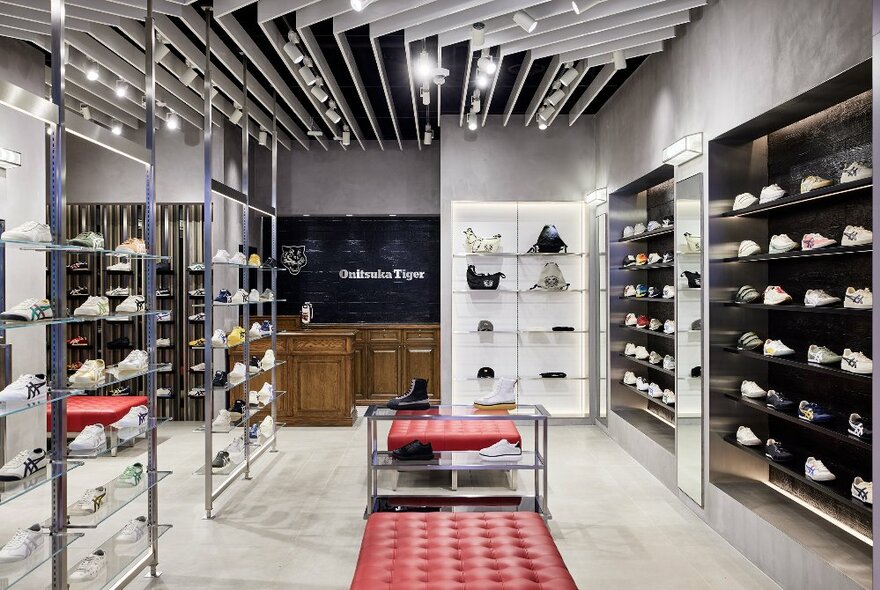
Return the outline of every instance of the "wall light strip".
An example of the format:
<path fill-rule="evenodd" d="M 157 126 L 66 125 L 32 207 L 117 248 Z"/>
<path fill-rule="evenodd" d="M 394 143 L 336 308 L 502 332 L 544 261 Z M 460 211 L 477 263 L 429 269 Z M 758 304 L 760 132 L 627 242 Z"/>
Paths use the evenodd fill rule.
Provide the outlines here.
<path fill-rule="evenodd" d="M 700 132 L 685 136 L 663 150 L 663 163 L 675 166 L 683 164 L 703 154 L 703 134 Z"/>
<path fill-rule="evenodd" d="M 58 121 L 58 109 L 53 103 L 22 88 L 4 81 L 0 80 L 0 104 L 4 105 L 8 107 L 35 118 L 45 123 L 57 125 Z"/>
<path fill-rule="evenodd" d="M 249 209 L 256 211 L 264 215 L 271 217 L 275 217 L 276 213 L 265 210 L 260 208 L 253 205 L 248 205 Z"/>
<path fill-rule="evenodd" d="M 584 199 L 587 205 L 591 205 L 595 204 L 597 205 L 602 204 L 607 202 L 607 187 L 602 187 L 604 188 L 599 188 L 586 195 Z"/>
<path fill-rule="evenodd" d="M 211 179 L 211 191 L 215 194 L 219 196 L 235 202 L 243 206 L 247 207 L 247 197 L 241 192 L 225 184 L 214 179 Z"/>
<path fill-rule="evenodd" d="M 817 509 L 813 506 L 775 484 L 771 482 L 767 481 L 763 483 L 775 491 L 779 493 L 830 523 L 834 525 L 863 542 L 873 547 L 873 541 L 869 538 L 852 528 Z"/>
<path fill-rule="evenodd" d="M 113 152 L 145 165 L 149 165 L 150 159 L 150 152 L 142 145 L 137 144 L 121 136 L 114 135 L 111 131 L 93 123 L 72 112 L 66 112 L 66 130 L 72 134 Z"/>
<path fill-rule="evenodd" d="M 21 153 L 5 148 L 0 148 L 0 168 L 8 169 L 15 167 L 21 167 Z"/>

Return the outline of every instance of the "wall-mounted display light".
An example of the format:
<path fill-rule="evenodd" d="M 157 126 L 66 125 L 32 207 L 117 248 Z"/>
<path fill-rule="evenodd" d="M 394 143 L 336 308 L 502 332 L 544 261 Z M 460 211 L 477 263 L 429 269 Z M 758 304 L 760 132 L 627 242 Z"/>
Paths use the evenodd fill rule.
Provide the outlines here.
<path fill-rule="evenodd" d="M 603 187 L 595 190 L 585 196 L 585 201 L 588 206 L 594 204 L 598 205 L 607 202 L 607 188 Z"/>
<path fill-rule="evenodd" d="M 328 118 L 332 123 L 337 124 L 341 121 L 341 116 L 336 109 L 336 102 L 331 100 L 329 103 L 329 107 L 325 113 Z"/>
<path fill-rule="evenodd" d="M 346 147 L 350 145 L 351 141 L 351 134 L 350 129 L 347 125 L 343 125 L 342 140 L 342 145 Z"/>
<path fill-rule="evenodd" d="M 700 132 L 685 136 L 663 150 L 663 163 L 675 166 L 683 164 L 699 156 L 703 153 L 703 134 Z"/>
<path fill-rule="evenodd" d="M 606 0 L 573 0 L 571 1 L 573 11 L 578 15 L 592 8 L 605 1 Z"/>
<path fill-rule="evenodd" d="M 88 121 L 91 120 L 91 112 L 89 106 L 82 104 L 80 107 L 80 111 L 81 115 L 84 119 Z"/>
<path fill-rule="evenodd" d="M 198 74 L 192 63 L 188 60 L 186 60 L 186 65 L 187 69 L 182 73 L 180 77 L 180 81 L 186 86 L 190 86 L 197 78 Z"/>
<path fill-rule="evenodd" d="M 323 103 L 327 101 L 329 97 L 328 93 L 323 89 L 324 80 L 320 77 L 316 77 L 314 86 L 311 89 L 311 93 L 319 102 Z"/>
<path fill-rule="evenodd" d="M 513 17 L 512 17 L 515 23 L 528 33 L 532 33 L 535 29 L 537 25 L 537 21 L 530 15 L 526 12 L 521 10 L 514 13 Z"/>
<path fill-rule="evenodd" d="M 7 169 L 17 167 L 21 167 L 21 153 L 5 148 L 0 148 L 0 168 Z M 48 129 L 52 129 L 51 125 Z"/>
<path fill-rule="evenodd" d="M 476 114 L 472 111 L 470 111 L 467 116 L 467 122 L 469 130 L 476 131 L 478 126 Z"/>
<path fill-rule="evenodd" d="M 313 64 L 312 58 L 305 57 L 303 61 L 304 65 L 299 69 L 299 73 L 306 85 L 310 86 L 316 82 L 316 77 L 311 68 Z"/>
<path fill-rule="evenodd" d="M 238 124 L 242 117 L 243 113 L 240 107 L 236 104 L 233 105 L 235 109 L 231 115 L 229 120 L 233 125 Z"/>
<path fill-rule="evenodd" d="M 427 146 L 431 145 L 433 138 L 433 131 L 430 124 L 426 124 L 425 129 L 423 143 Z"/>

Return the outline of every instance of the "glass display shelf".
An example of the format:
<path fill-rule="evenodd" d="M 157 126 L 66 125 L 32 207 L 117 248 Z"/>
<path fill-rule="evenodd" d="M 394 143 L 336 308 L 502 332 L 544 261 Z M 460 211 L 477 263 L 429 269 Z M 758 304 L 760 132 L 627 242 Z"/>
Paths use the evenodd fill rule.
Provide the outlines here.
<path fill-rule="evenodd" d="M 58 472 L 53 474 L 51 463 L 47 462 L 47 466 L 43 469 L 25 479 L 16 481 L 0 482 L 0 506 L 17 498 L 45 484 L 50 483 L 55 479 L 70 472 L 75 469 L 84 465 L 82 461 L 68 461 L 63 463 L 63 467 Z M 2 564 L 0 564 L 0 572 L 2 572 Z"/>
<path fill-rule="evenodd" d="M 651 397 L 647 392 L 641 391 L 636 387 L 625 383 L 621 381 L 620 383 L 623 387 L 646 400 L 650 403 L 670 410 L 675 411 L 675 404 L 667 404 L 662 401 L 662 397 L 658 398 Z"/>
<path fill-rule="evenodd" d="M 71 513 L 75 506 L 76 502 L 68 506 L 68 528 L 79 529 L 94 529 L 167 477 L 171 475 L 172 471 L 157 471 L 152 477 L 146 471 L 140 482 L 134 486 L 121 485 L 116 478 L 104 484 L 106 492 L 103 502 L 95 513 L 84 515 L 76 515 Z M 68 497 L 77 499 L 85 490 L 77 494 L 70 492 Z M 43 527 L 49 527 L 52 520 L 48 520 L 43 523 Z"/>
<path fill-rule="evenodd" d="M 227 392 L 233 390 L 247 382 L 245 379 L 241 381 L 233 384 L 229 383 L 221 387 L 215 385 L 212 389 L 216 392 Z M 259 376 L 269 372 L 274 368 L 284 365 L 288 361 L 276 361 L 273 367 L 266 369 L 262 369 L 255 373 L 250 373 L 249 380 L 252 380 Z"/>
<path fill-rule="evenodd" d="M 464 331 L 453 331 L 453 334 L 463 335 L 464 334 L 471 334 L 490 335 L 497 334 L 518 335 L 541 334 L 586 334 L 589 332 L 585 330 L 562 330 L 540 329 L 528 330 L 504 330 L 480 331 L 476 330 Z"/>
<path fill-rule="evenodd" d="M 465 382 L 492 382 L 503 378 L 513 380 L 518 380 L 517 376 L 501 376 L 497 377 L 471 377 L 455 378 L 454 381 Z"/>
<path fill-rule="evenodd" d="M 227 434 L 238 428 L 243 426 L 257 415 L 262 412 L 270 410 L 272 401 L 276 401 L 285 395 L 287 391 L 276 391 L 273 399 L 261 407 L 249 407 L 242 418 L 230 424 L 229 426 L 220 428 L 213 426 L 211 432 L 214 434 Z M 193 429 L 193 432 L 205 432 L 204 425 Z"/>
<path fill-rule="evenodd" d="M 522 335 L 535 334 L 586 334 L 589 332 L 585 330 L 567 330 L 527 329 L 525 330 L 520 330 L 518 333 Z"/>
<path fill-rule="evenodd" d="M 372 465 L 375 469 L 403 471 L 429 471 L 433 470 L 444 471 L 471 470 L 477 471 L 482 470 L 540 470 L 545 468 L 543 457 L 532 451 L 523 450 L 520 457 L 512 457 L 501 460 L 483 460 L 478 451 L 444 451 L 434 453 L 434 459 L 417 461 L 395 459 L 389 451 L 373 451 Z"/>
<path fill-rule="evenodd" d="M 873 178 L 866 178 L 854 182 L 837 184 L 796 195 L 789 195 L 768 203 L 760 203 L 735 211 L 728 211 L 720 214 L 719 217 L 737 217 L 769 214 L 776 210 L 801 205 L 822 199 L 847 196 L 864 191 L 873 187 Z"/>
<path fill-rule="evenodd" d="M 88 588 L 105 588 L 112 587 L 112 583 L 121 575 L 127 572 L 142 554 L 151 549 L 150 537 L 147 533 L 135 543 L 129 543 L 118 541 L 116 537 L 123 531 L 121 529 L 97 548 L 93 549 L 90 553 L 99 549 L 103 550 L 106 560 L 106 567 L 95 580 L 89 582 Z M 156 535 L 158 539 L 173 527 L 172 525 L 166 524 L 157 526 Z M 74 571 L 79 562 L 74 562 L 69 570 L 68 576 Z M 76 584 L 72 586 L 76 588 L 84 585 Z"/>
<path fill-rule="evenodd" d="M 500 334 L 507 334 L 514 335 L 520 332 L 513 330 L 497 330 L 485 331 L 471 330 L 469 331 L 453 331 L 453 334 L 460 334 L 458 335 L 467 334 L 483 334 L 487 335 Z"/>
<path fill-rule="evenodd" d="M 78 323 L 82 321 L 80 318 L 74 317 L 54 317 L 50 318 L 30 321 L 12 320 L 0 319 L 0 330 L 4 330 L 42 326 L 48 326 L 62 324 Z"/>
<path fill-rule="evenodd" d="M 661 331 L 657 331 L 651 330 L 647 328 L 639 328 L 631 326 L 622 325 L 618 325 L 619 328 L 637 333 L 644 334 L 660 338 L 671 339 L 675 339 L 675 334 L 668 334 Z"/>
<path fill-rule="evenodd" d="M 46 396 L 37 399 L 17 401 L 10 401 L 0 402 L 0 419 L 13 414 L 34 409 L 43 407 L 55 401 L 77 395 L 83 395 L 85 390 L 79 389 L 65 389 L 61 390 L 49 390 Z"/>
<path fill-rule="evenodd" d="M 586 289 L 574 288 L 570 288 L 568 289 L 557 290 L 537 289 L 525 289 L 517 290 L 516 292 L 521 294 L 532 293 L 550 294 L 553 295 L 565 293 L 581 293 L 586 291 Z"/>
<path fill-rule="evenodd" d="M 793 355 L 780 357 L 774 356 L 769 356 L 759 353 L 742 350 L 732 347 L 725 347 L 724 351 L 729 353 L 742 355 L 754 359 L 769 363 L 780 364 L 798 368 L 820 374 L 829 375 L 856 381 L 869 382 L 873 379 L 871 374 L 859 374 L 847 371 L 836 367 L 825 365 L 821 365 L 799 360 L 793 360 Z"/>
<path fill-rule="evenodd" d="M 105 380 L 100 383 L 91 385 L 79 384 L 71 384 L 71 387 L 76 387 L 84 391 L 93 392 L 108 387 L 126 382 L 155 373 L 159 372 L 161 365 L 155 365 L 144 371 L 134 372 L 124 372 L 118 377 L 111 374 L 111 370 L 115 369 L 119 365 L 114 365 L 107 368 Z"/>
<path fill-rule="evenodd" d="M 658 263 L 650 264 L 627 266 L 618 267 L 618 270 L 629 271 L 656 270 L 661 269 L 665 269 L 674 267 L 674 262 L 662 262 Z"/>
<path fill-rule="evenodd" d="M 647 361 L 639 360 L 634 357 L 625 355 L 624 353 L 619 353 L 619 356 L 624 358 L 631 362 L 663 373 L 669 375 L 674 376 L 676 371 L 663 368 L 662 364 L 655 365 L 650 363 Z"/>
<path fill-rule="evenodd" d="M 53 243 L 43 243 L 21 240 L 0 239 L 0 245 L 17 248 L 23 250 L 42 252 L 64 252 L 73 254 L 88 255 L 100 255 L 135 259 L 142 260 L 149 260 L 170 261 L 170 256 L 166 256 L 143 253 L 119 252 L 113 250 L 102 248 L 91 248 L 77 245 Z"/>
<path fill-rule="evenodd" d="M 270 267 L 256 266 L 245 263 L 243 264 L 228 262 L 224 262 L 212 261 L 212 267 L 227 267 L 245 270 L 250 270 L 260 272 L 275 272 L 279 269 L 276 267 Z"/>
<path fill-rule="evenodd" d="M 272 447 L 271 443 L 281 428 L 285 426 L 284 423 L 276 424 L 272 434 L 258 443 L 248 443 L 248 446 L 252 449 L 250 453 L 250 463 L 251 468 L 261 456 Z M 228 479 L 236 477 L 242 472 L 245 467 L 244 455 L 241 454 L 223 468 L 212 468 L 212 475 L 215 477 L 222 477 Z M 203 464 L 193 473 L 196 475 L 205 475 L 205 468 Z M 243 432 L 235 438 L 245 436 Z M 218 452 L 224 449 L 218 447 Z"/>
<path fill-rule="evenodd" d="M 588 377 L 576 376 L 554 377 L 528 376 L 520 376 L 517 380 L 524 381 L 522 380 L 537 381 L 575 381 L 588 380 Z"/>
<path fill-rule="evenodd" d="M 215 350 L 233 350 L 236 348 L 240 347 L 244 344 L 243 340 L 242 343 L 231 346 L 212 346 L 211 348 Z M 251 343 L 269 338 L 271 338 L 271 334 L 263 336 L 246 338 L 246 340 Z M 204 350 L 206 346 L 202 345 L 197 346 L 191 346 L 190 348 L 193 350 Z"/>
<path fill-rule="evenodd" d="M 872 253 L 873 249 L 873 244 L 853 246 L 842 246 L 822 248 L 807 250 L 797 250 L 781 253 L 761 253 L 749 256 L 739 257 L 731 257 L 723 258 L 712 261 L 724 263 L 729 262 L 745 263 L 754 262 L 769 262 L 781 260 L 804 259 L 827 256 L 833 256 Z"/>
<path fill-rule="evenodd" d="M 282 303 L 288 301 L 285 299 L 276 299 L 272 300 L 249 301 L 240 303 L 230 303 L 214 302 L 212 307 L 243 307 L 247 305 L 254 305 L 271 304 L 274 302 Z M 200 304 L 190 304 L 194 308 L 204 308 L 206 304 L 202 303 Z"/>
<path fill-rule="evenodd" d="M 502 293 L 515 294 L 519 291 L 512 289 L 504 289 L 500 288 L 498 289 L 453 289 L 452 293 L 457 294 L 487 294 Z"/>
<path fill-rule="evenodd" d="M 401 512 L 401 509 L 409 509 L 421 512 L 436 512 L 461 509 L 468 511 L 500 511 L 535 512 L 542 515 L 547 519 L 551 519 L 552 515 L 546 507 L 544 497 L 526 496 L 516 494 L 497 496 L 488 496 L 476 494 L 470 494 L 442 495 L 416 492 L 398 495 L 381 494 L 371 498 L 371 506 L 364 512 L 364 518 L 368 517 L 371 512 Z"/>
<path fill-rule="evenodd" d="M 129 322 L 136 318 L 153 316 L 157 316 L 163 314 L 170 314 L 172 310 L 145 310 L 137 312 L 115 312 L 107 316 L 81 318 L 83 322 L 102 320 L 110 322 Z M 170 322 L 170 320 L 165 320 L 165 322 Z"/>
<path fill-rule="evenodd" d="M 776 305 L 752 303 L 738 303 L 726 301 L 724 302 L 718 302 L 727 307 L 736 307 L 745 309 L 766 310 L 790 312 L 813 313 L 819 313 L 841 315 L 870 316 L 873 309 L 866 309 L 850 308 L 839 306 L 808 307 L 804 305 L 796 304 L 788 304 Z"/>
<path fill-rule="evenodd" d="M 58 533 L 57 538 L 61 540 L 57 550 L 53 549 L 52 535 L 45 532 L 42 544 L 25 560 L 11 563 L 0 564 L 0 590 L 5 590 L 14 586 L 54 557 L 84 535 L 83 533 Z"/>
<path fill-rule="evenodd" d="M 514 410 L 482 410 L 470 405 L 449 405 L 431 406 L 428 410 L 420 411 L 407 410 L 412 413 L 400 414 L 395 410 L 382 406 L 370 405 L 364 416 L 375 420 L 426 420 L 449 419 L 512 420 L 524 421 L 543 420 L 550 416 L 542 405 L 518 405 Z"/>
<path fill-rule="evenodd" d="M 94 459 L 108 454 L 128 443 L 134 441 L 139 437 L 145 435 L 151 431 L 156 429 L 163 424 L 172 420 L 170 417 L 154 417 L 149 419 L 144 424 L 138 427 L 118 429 L 112 426 L 108 426 L 105 431 L 109 437 L 109 441 L 104 449 L 89 451 L 80 451 L 68 450 L 68 456 L 75 459 Z"/>
<path fill-rule="evenodd" d="M 667 303 L 671 304 L 675 302 L 675 298 L 652 298 L 646 297 L 624 296 L 620 296 L 617 298 L 624 300 L 629 300 L 635 302 Z"/>
<path fill-rule="evenodd" d="M 550 257 L 584 257 L 589 254 L 585 252 L 564 252 L 546 253 L 536 252 L 514 253 L 496 252 L 498 253 L 482 252 L 477 253 L 454 253 L 453 258 L 487 257 L 508 258 Z"/>
<path fill-rule="evenodd" d="M 651 231 L 646 231 L 639 234 L 627 237 L 622 237 L 617 240 L 618 243 L 625 243 L 641 241 L 669 234 L 675 230 L 674 226 L 669 226 L 667 227 L 662 227 L 659 229 Z"/>

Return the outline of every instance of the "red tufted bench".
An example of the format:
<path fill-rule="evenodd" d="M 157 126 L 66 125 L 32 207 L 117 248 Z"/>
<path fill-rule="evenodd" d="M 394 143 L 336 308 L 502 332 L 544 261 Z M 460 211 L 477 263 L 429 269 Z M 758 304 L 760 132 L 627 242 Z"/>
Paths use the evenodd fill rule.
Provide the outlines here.
<path fill-rule="evenodd" d="M 87 426 L 99 423 L 106 427 L 124 417 L 131 408 L 141 405 L 147 405 L 149 399 L 145 396 L 72 396 L 67 399 L 67 427 L 69 433 L 79 433 Z M 51 431 L 51 404 L 47 404 L 47 431 Z M 112 439 L 115 433 L 110 431 L 112 451 L 111 455 L 116 456 L 115 444 Z"/>
<path fill-rule="evenodd" d="M 444 512 L 440 513 L 376 513 L 369 516 L 350 590 L 578 590 L 567 568 L 543 519 L 537 513 L 521 512 Z"/>
<path fill-rule="evenodd" d="M 431 444 L 435 452 L 446 451 L 477 451 L 505 439 L 514 444 L 521 443 L 521 436 L 513 420 L 394 420 L 387 436 L 387 450 L 396 449 L 415 440 Z M 435 408 L 424 411 L 401 410 L 396 415 L 412 415 L 439 414 Z M 478 413 L 489 415 L 507 415 L 507 410 L 485 410 Z M 452 488 L 457 489 L 457 471 L 452 471 Z M 511 488 L 515 480 L 511 473 Z M 396 479 L 393 488 L 397 488 Z"/>

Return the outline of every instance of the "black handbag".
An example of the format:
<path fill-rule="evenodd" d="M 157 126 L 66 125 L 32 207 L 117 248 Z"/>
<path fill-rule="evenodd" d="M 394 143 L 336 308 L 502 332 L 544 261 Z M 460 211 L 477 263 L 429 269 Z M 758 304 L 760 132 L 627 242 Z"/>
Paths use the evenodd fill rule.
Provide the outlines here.
<path fill-rule="evenodd" d="M 489 274 L 480 274 L 476 273 L 474 265 L 469 265 L 467 269 L 467 275 L 466 275 L 468 287 L 475 290 L 494 290 L 498 289 L 501 278 L 507 278 L 504 274 L 500 272 Z"/>
<path fill-rule="evenodd" d="M 567 244 L 561 238 L 555 225 L 545 225 L 540 233 L 537 241 L 528 251 L 528 253 L 550 253 L 567 252 Z"/>

